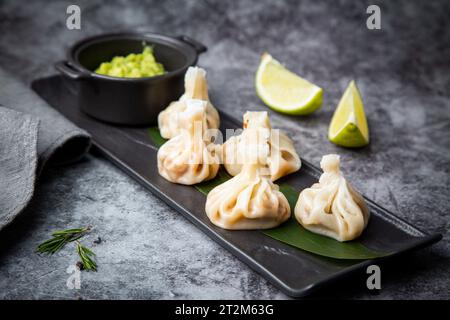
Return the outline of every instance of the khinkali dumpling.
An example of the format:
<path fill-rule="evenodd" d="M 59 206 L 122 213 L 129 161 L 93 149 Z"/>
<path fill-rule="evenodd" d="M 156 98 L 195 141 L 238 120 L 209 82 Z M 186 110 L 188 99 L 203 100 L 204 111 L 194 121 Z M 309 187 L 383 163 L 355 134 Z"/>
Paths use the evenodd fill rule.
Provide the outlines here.
<path fill-rule="evenodd" d="M 203 100 L 207 102 L 206 107 L 206 121 L 208 129 L 218 129 L 220 123 L 219 114 L 209 100 L 208 91 L 208 87 L 206 77 L 206 72 L 204 69 L 197 67 L 189 67 L 185 76 L 185 92 L 178 101 L 173 102 L 164 110 L 158 115 L 158 124 L 160 131 L 162 137 L 169 139 L 177 135 L 182 128 L 182 124 L 179 118 L 179 114 L 185 110 L 186 106 L 186 101 L 189 99 Z"/>
<path fill-rule="evenodd" d="M 180 122 L 183 129 L 174 137 L 161 146 L 157 153 L 158 167 L 159 173 L 166 179 L 172 182 L 189 185 L 195 184 L 215 177 L 218 171 L 220 161 L 215 144 L 204 141 L 204 133 L 206 129 L 206 101 L 190 99 L 186 99 L 186 109 L 179 114 Z"/>
<path fill-rule="evenodd" d="M 234 177 L 222 184 L 216 187 L 208 193 L 205 209 L 207 215 L 212 223 L 222 228 L 235 230 L 266 229 L 275 227 L 287 220 L 290 216 L 290 206 L 285 196 L 279 191 L 279 187 L 272 182 L 262 161 L 267 158 L 269 151 L 268 139 L 265 143 L 255 146 L 246 145 L 240 147 L 240 151 L 246 155 L 245 160 L 241 172 Z"/>
<path fill-rule="evenodd" d="M 244 122 L 243 126 L 244 130 L 255 129 L 265 129 L 270 131 L 269 152 L 267 163 L 270 173 L 271 180 L 274 181 L 286 175 L 294 172 L 300 169 L 301 165 L 301 161 L 290 138 L 278 130 L 271 130 L 271 125 L 267 112 L 253 112 L 247 111 L 244 115 Z M 228 173 L 234 176 L 240 172 L 242 167 L 242 162 L 239 158 L 238 147 L 242 142 L 241 135 L 231 137 L 225 142 L 222 148 L 223 163 Z"/>
<path fill-rule="evenodd" d="M 340 160 L 338 155 L 332 154 L 323 156 L 320 165 L 324 172 L 321 176 L 318 183 L 316 183 L 310 188 L 305 189 L 300 193 L 298 201 L 295 208 L 295 217 L 302 226 L 311 231 L 320 234 L 333 238 L 339 241 L 347 241 L 355 239 L 360 235 L 367 225 L 369 218 L 369 211 L 362 196 L 356 191 L 352 187 L 343 176 L 340 171 Z"/>

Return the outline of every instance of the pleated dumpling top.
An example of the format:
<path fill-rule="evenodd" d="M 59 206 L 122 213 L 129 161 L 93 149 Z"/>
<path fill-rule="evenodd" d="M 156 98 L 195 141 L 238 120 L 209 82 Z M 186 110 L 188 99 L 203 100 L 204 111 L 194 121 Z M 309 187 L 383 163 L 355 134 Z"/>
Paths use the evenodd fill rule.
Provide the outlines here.
<path fill-rule="evenodd" d="M 207 80 L 206 79 L 206 72 L 204 69 L 197 67 L 189 67 L 185 76 L 185 93 L 181 96 L 179 100 L 173 102 L 164 110 L 158 115 L 158 126 L 162 137 L 168 139 L 169 139 L 177 135 L 182 129 L 183 124 L 180 120 L 180 115 L 186 108 L 186 101 L 191 99 L 202 100 L 206 102 L 206 120 L 207 128 L 212 129 L 219 129 L 220 121 L 218 112 L 209 100 Z"/>
<path fill-rule="evenodd" d="M 267 111 L 257 112 L 252 112 L 248 111 L 244 114 L 243 121 L 243 131 L 255 129 L 256 130 L 264 130 L 270 132 L 269 147 L 269 153 L 267 163 L 270 173 L 271 180 L 274 181 L 286 175 L 294 172 L 300 169 L 301 165 L 301 161 L 290 138 L 282 132 L 278 130 L 272 130 Z M 228 173 L 234 176 L 240 172 L 242 167 L 242 161 L 239 159 L 240 155 L 237 151 L 239 146 L 243 144 L 242 135 L 238 135 L 232 137 L 225 142 L 222 148 L 223 163 Z"/>
<path fill-rule="evenodd" d="M 362 196 L 356 191 L 352 187 L 343 176 L 340 170 L 340 159 L 338 155 L 331 154 L 323 156 L 320 164 L 323 171 L 318 183 L 316 183 L 311 187 L 303 190 L 300 194 L 295 209 L 295 217 L 301 225 L 310 231 L 330 237 L 342 242 L 352 240 L 360 236 L 363 231 L 366 227 L 369 219 L 369 211 Z"/>
<path fill-rule="evenodd" d="M 290 216 L 290 206 L 285 196 L 279 191 L 279 187 L 271 181 L 270 176 L 265 162 L 268 158 L 269 151 L 268 136 L 266 136 L 266 142 L 254 144 L 250 143 L 255 140 L 256 131 L 250 130 L 243 133 L 242 139 L 246 142 L 239 146 L 239 150 L 244 156 L 244 162 L 240 171 L 237 175 L 224 183 L 216 187 L 208 193 L 205 209 L 207 216 L 213 224 L 225 229 L 235 230 L 266 229 L 275 227 L 287 220 Z"/>
<path fill-rule="evenodd" d="M 220 165 L 220 161 L 216 145 L 204 140 L 204 133 L 206 126 L 206 102 L 201 100 L 186 99 L 186 109 L 180 113 L 180 122 L 183 129 L 174 137 L 161 146 L 157 153 L 158 169 L 160 174 L 166 179 L 172 182 L 181 184 L 190 185 L 214 178 L 218 171 Z"/>

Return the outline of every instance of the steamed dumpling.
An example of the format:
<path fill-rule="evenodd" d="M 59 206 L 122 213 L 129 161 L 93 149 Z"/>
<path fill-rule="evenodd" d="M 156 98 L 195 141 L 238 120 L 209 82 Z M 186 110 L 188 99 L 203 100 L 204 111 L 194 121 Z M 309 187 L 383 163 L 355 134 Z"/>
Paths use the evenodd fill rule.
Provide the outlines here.
<path fill-rule="evenodd" d="M 208 129 L 218 129 L 220 124 L 219 114 L 209 100 L 208 91 L 208 87 L 206 79 L 206 72 L 204 69 L 197 67 L 189 67 L 185 76 L 185 92 L 178 101 L 173 102 L 164 110 L 158 115 L 158 124 L 160 131 L 162 137 L 169 139 L 175 136 L 183 129 L 179 117 L 180 113 L 186 109 L 186 101 L 189 99 L 203 100 L 207 102 L 206 107 L 206 121 Z"/>
<path fill-rule="evenodd" d="M 212 223 L 224 229 L 237 230 L 266 229 L 275 227 L 287 220 L 290 216 L 290 206 L 285 196 L 279 191 L 279 187 L 271 181 L 264 164 L 259 159 L 267 159 L 269 148 L 268 141 L 264 144 L 259 145 L 259 149 L 256 150 L 251 147 L 241 148 L 240 152 L 247 154 L 241 172 L 231 179 L 216 187 L 208 193 L 205 209 L 207 215 Z"/>
<path fill-rule="evenodd" d="M 274 181 L 284 176 L 299 170 L 301 166 L 301 161 L 290 138 L 278 130 L 271 130 L 270 120 L 267 112 L 253 112 L 247 111 L 244 115 L 244 122 L 243 126 L 244 130 L 255 129 L 263 129 L 270 130 L 270 138 L 269 145 L 270 149 L 267 164 L 270 171 L 270 179 Z M 242 162 L 239 158 L 238 147 L 242 142 L 241 135 L 231 137 L 225 142 L 222 148 L 223 163 L 228 173 L 233 176 L 237 175 L 241 170 L 242 166 Z"/>
<path fill-rule="evenodd" d="M 179 114 L 180 122 L 183 128 L 179 134 L 172 138 L 160 147 L 157 154 L 158 168 L 160 174 L 166 179 L 172 182 L 181 184 L 190 185 L 214 178 L 218 172 L 220 160 L 216 152 L 216 145 L 203 141 L 203 136 L 206 129 L 206 101 L 190 99 L 186 99 L 186 109 Z"/>
<path fill-rule="evenodd" d="M 323 157 L 320 164 L 324 172 L 321 176 L 318 183 L 316 183 L 310 188 L 305 189 L 300 193 L 298 201 L 295 208 L 295 217 L 302 226 L 311 231 L 320 234 L 333 238 L 339 241 L 347 241 L 355 239 L 360 235 L 367 225 L 369 218 L 369 211 L 362 196 L 352 188 L 340 172 L 340 160 L 338 155 L 332 154 Z"/>

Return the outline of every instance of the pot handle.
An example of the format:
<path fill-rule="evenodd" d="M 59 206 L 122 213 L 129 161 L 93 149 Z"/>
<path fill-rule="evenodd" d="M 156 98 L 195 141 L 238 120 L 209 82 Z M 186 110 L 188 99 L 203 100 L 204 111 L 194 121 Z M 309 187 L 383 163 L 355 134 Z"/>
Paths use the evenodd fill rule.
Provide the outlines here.
<path fill-rule="evenodd" d="M 88 77 L 87 76 L 84 72 L 77 69 L 73 66 L 67 61 L 60 61 L 56 63 L 55 64 L 55 68 L 64 75 L 70 78 L 75 80 L 80 79 Z"/>
<path fill-rule="evenodd" d="M 190 45 L 195 49 L 198 54 L 200 54 L 207 51 L 207 47 L 201 43 L 195 40 L 190 37 L 185 35 L 181 35 L 181 36 L 176 37 L 180 40 Z"/>

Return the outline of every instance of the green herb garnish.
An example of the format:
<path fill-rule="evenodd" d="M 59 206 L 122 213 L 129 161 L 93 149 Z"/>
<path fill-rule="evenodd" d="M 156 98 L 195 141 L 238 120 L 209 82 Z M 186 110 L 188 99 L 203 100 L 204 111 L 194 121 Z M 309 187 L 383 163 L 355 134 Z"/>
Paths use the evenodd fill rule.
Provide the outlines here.
<path fill-rule="evenodd" d="M 91 230 L 91 225 L 86 227 L 82 228 L 71 229 L 56 231 L 52 233 L 52 238 L 41 243 L 37 248 L 37 252 L 42 253 L 54 254 L 61 249 L 68 243 L 78 240 Z"/>
<path fill-rule="evenodd" d="M 76 245 L 77 245 L 76 249 L 85 270 L 90 271 L 97 271 L 97 265 L 93 258 L 96 255 L 91 250 L 84 246 L 78 241 L 76 241 Z"/>
<path fill-rule="evenodd" d="M 78 240 L 89 232 L 93 228 L 90 226 L 86 226 L 88 227 L 71 229 L 56 231 L 52 233 L 52 238 L 45 241 L 38 245 L 36 251 L 40 253 L 46 253 L 51 255 L 62 249 L 65 245 L 72 242 L 76 241 L 76 250 L 81 260 L 82 265 L 85 270 L 90 271 L 97 271 L 97 265 L 93 259 L 95 255 L 91 250 L 81 244 Z"/>

